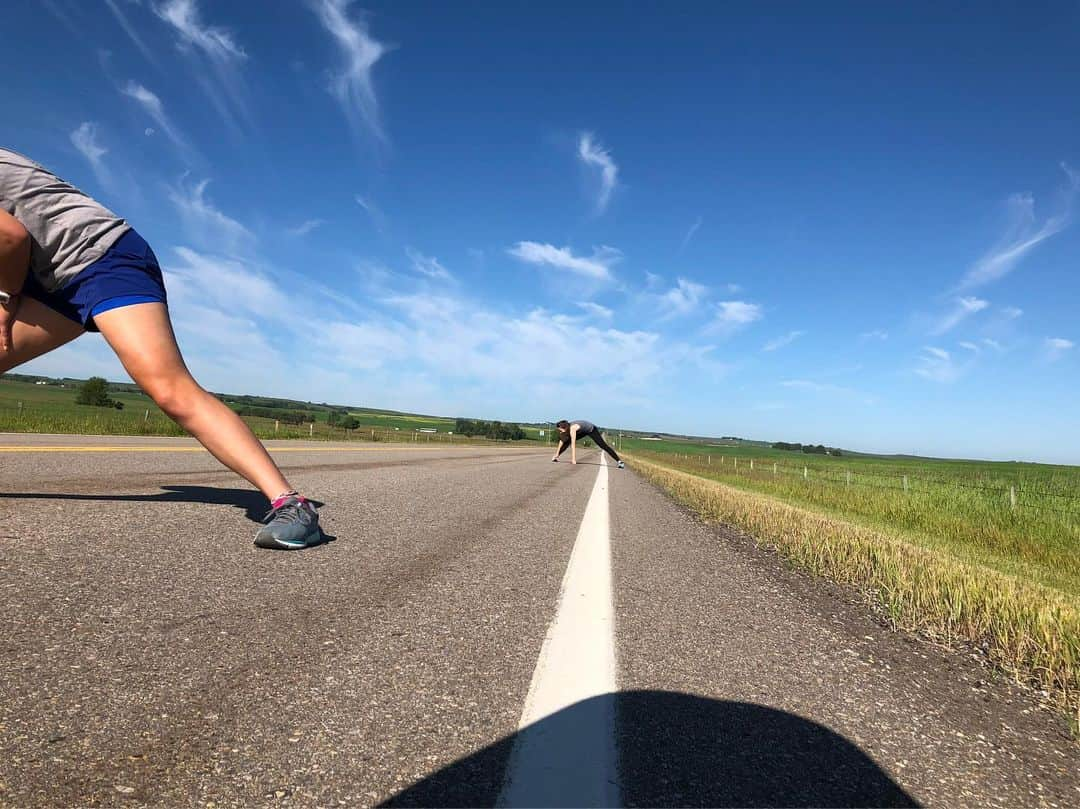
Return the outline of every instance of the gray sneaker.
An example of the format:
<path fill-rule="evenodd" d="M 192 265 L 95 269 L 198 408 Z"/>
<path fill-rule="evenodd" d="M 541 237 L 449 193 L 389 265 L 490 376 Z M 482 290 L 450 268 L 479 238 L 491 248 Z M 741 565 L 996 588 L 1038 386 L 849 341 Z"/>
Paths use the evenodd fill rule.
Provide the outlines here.
<path fill-rule="evenodd" d="M 308 500 L 296 494 L 285 498 L 279 502 L 276 508 L 272 508 L 264 519 L 268 521 L 266 525 L 258 531 L 254 541 L 255 545 L 262 548 L 290 550 L 303 548 L 318 543 L 321 538 L 318 513 Z"/>
<path fill-rule="evenodd" d="M 625 467 L 625 463 L 623 461 L 619 460 L 617 463 L 617 468 L 622 469 L 626 468 Z"/>

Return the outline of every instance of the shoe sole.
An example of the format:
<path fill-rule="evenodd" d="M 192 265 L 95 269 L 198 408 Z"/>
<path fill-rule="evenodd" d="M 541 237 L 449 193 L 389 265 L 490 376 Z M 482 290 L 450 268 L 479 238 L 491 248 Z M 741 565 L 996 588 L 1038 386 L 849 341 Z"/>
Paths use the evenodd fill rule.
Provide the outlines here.
<path fill-rule="evenodd" d="M 310 546 L 316 544 L 321 537 L 321 532 L 319 528 L 315 528 L 313 531 L 303 538 L 292 542 L 280 540 L 271 536 L 264 536 L 258 533 L 254 541 L 254 545 L 261 548 L 275 550 L 296 550 L 305 548 Z"/>

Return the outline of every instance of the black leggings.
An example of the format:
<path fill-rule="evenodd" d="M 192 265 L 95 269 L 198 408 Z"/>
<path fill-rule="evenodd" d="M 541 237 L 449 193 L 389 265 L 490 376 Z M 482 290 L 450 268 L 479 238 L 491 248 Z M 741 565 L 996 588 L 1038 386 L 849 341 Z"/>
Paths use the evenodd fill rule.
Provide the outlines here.
<path fill-rule="evenodd" d="M 596 443 L 598 447 L 604 451 L 617 462 L 621 461 L 615 450 L 610 447 L 603 438 L 599 428 L 592 431 L 584 434 L 578 434 L 577 439 L 590 438 Z M 570 445 L 570 440 L 568 438 L 564 440 L 560 439 L 560 443 L 556 457 L 562 454 Z"/>

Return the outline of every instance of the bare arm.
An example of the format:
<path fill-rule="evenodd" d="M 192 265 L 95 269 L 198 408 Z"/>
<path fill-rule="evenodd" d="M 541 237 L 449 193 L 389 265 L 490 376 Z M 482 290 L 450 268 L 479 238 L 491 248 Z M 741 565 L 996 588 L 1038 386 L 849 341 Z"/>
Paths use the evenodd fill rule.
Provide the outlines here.
<path fill-rule="evenodd" d="M 28 272 L 30 257 L 30 241 L 29 234 L 21 223 L 5 211 L 0 210 L 0 290 L 13 296 L 7 304 L 0 304 L 0 352 L 11 351 L 11 329 L 19 304 L 18 294 L 22 291 Z"/>
<path fill-rule="evenodd" d="M 570 428 L 571 458 L 571 463 L 576 465 L 576 438 L 579 428 L 578 424 L 572 424 Z"/>

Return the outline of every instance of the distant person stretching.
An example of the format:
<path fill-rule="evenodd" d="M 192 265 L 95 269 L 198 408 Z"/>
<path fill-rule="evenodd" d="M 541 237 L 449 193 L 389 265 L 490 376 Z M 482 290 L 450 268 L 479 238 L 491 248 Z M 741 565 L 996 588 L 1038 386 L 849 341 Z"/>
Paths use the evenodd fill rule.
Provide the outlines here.
<path fill-rule="evenodd" d="M 587 437 L 591 439 L 615 461 L 620 469 L 626 467 L 618 455 L 604 440 L 600 430 L 591 422 L 584 420 L 577 420 L 570 422 L 563 420 L 556 424 L 559 434 L 559 444 L 551 462 L 557 462 L 559 457 L 567 447 L 571 447 L 571 463 L 576 465 L 576 440 Z"/>
<path fill-rule="evenodd" d="M 133 380 L 171 418 L 200 441 L 218 460 L 253 484 L 270 500 L 269 522 L 256 535 L 255 544 L 262 548 L 297 549 L 320 541 L 317 510 L 288 483 L 265 449 L 237 414 L 197 384 L 185 365 L 172 330 L 161 269 L 151 248 L 126 221 L 36 163 L 17 153 L 0 147 L 0 374 L 61 346 L 88 331 L 100 331 Z"/>

